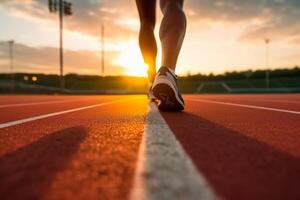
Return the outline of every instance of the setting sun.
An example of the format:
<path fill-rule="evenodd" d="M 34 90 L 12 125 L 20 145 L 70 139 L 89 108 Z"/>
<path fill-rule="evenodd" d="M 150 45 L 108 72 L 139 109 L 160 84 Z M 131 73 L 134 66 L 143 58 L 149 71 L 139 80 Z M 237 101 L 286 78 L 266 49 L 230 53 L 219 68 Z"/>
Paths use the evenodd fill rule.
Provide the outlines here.
<path fill-rule="evenodd" d="M 125 73 L 126 75 L 147 77 L 147 70 L 148 66 L 143 62 L 142 56 L 139 50 L 139 48 L 136 42 L 130 41 L 125 43 L 120 44 L 121 53 L 120 51 L 120 53 L 116 59 L 114 59 L 113 64 L 120 66 L 125 68 Z"/>
<path fill-rule="evenodd" d="M 129 65 L 127 75 L 136 76 L 147 77 L 147 70 L 148 66 L 144 63 L 139 64 L 141 65 L 134 67 L 130 67 Z"/>

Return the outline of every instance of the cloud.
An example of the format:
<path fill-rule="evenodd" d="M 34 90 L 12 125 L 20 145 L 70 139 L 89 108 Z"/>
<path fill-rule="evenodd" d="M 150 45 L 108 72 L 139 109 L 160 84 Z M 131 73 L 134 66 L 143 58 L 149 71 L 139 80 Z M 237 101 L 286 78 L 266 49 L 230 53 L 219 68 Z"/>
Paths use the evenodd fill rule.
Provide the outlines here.
<path fill-rule="evenodd" d="M 270 37 L 274 40 L 285 40 L 292 37 L 300 36 L 300 0 L 220 0 L 191 0 L 187 2 L 187 8 L 191 14 L 189 16 L 193 23 L 208 21 L 211 23 L 219 23 L 221 22 L 232 26 L 236 26 L 240 28 L 241 32 L 239 39 L 241 41 L 251 42 L 260 41 L 266 37 Z"/>
<path fill-rule="evenodd" d="M 197 29 L 204 24 L 217 23 L 222 23 L 240 28 L 240 34 L 239 41 L 248 42 L 260 41 L 266 37 L 272 37 L 273 40 L 285 40 L 288 38 L 295 37 L 300 35 L 300 0 L 205 0 L 188 0 L 186 3 L 186 11 L 190 26 Z M 74 15 L 65 21 L 65 25 L 69 30 L 91 35 L 98 36 L 100 32 L 100 27 L 101 23 L 106 24 L 106 32 L 111 38 L 120 39 L 137 36 L 138 26 L 139 26 L 137 10 L 135 5 L 135 1 L 121 0 L 70 0 L 73 4 Z M 12 10 L 12 13 L 27 15 L 38 19 L 57 20 L 57 16 L 48 12 L 48 5 L 46 0 L 28 0 L 20 5 L 19 0 L 2 0 L 2 6 Z"/>
<path fill-rule="evenodd" d="M 213 65 L 224 69 L 231 65 L 257 65 L 264 62 L 259 60 L 264 51 L 263 39 L 270 36 L 272 43 L 279 42 L 273 46 L 277 58 L 283 55 L 297 53 L 300 42 L 300 0 L 185 0 L 185 10 L 188 17 L 188 30 L 178 65 L 178 69 L 186 70 L 190 66 L 196 71 L 207 69 Z M 112 64 L 114 59 L 120 55 L 118 51 L 122 51 L 121 55 L 130 55 L 135 61 L 135 57 L 130 54 L 133 50 L 138 50 L 138 37 L 139 22 L 136 6 L 134 0 L 70 0 L 73 4 L 73 16 L 65 18 L 64 25 L 69 31 L 65 31 L 65 47 L 70 49 L 65 51 L 67 68 L 71 71 L 87 70 L 83 73 L 97 72 L 100 62 L 94 50 L 99 49 L 100 25 L 105 23 L 106 43 L 107 49 L 110 50 L 106 59 L 112 61 L 106 64 L 117 68 L 113 72 L 123 70 Z M 47 0 L 21 0 L 0 0 L 1 11 L 13 19 L 14 23 L 23 25 L 23 31 L 19 33 L 12 28 L 8 29 L 2 38 L 7 39 L 13 38 L 18 41 L 31 46 L 23 45 L 23 51 L 19 53 L 27 56 L 27 58 L 18 59 L 18 66 L 25 65 L 24 70 L 31 68 L 35 70 L 58 72 L 57 62 L 58 56 L 57 49 L 48 47 L 58 45 L 57 36 L 57 30 L 58 16 L 48 11 Z M 7 57 L 7 52 L 0 52 L 1 57 L 0 66 L 6 67 L 3 59 Z M 35 21 L 29 30 L 25 30 L 28 22 Z M 135 43 L 128 49 L 127 40 Z M 47 51 L 52 56 L 52 60 L 47 57 Z M 240 58 L 241 50 L 243 49 L 243 59 Z M 286 59 L 282 64 L 290 63 Z M 17 44 L 20 49 L 22 49 L 22 44 Z M 199 59 L 200 54 L 204 59 Z M 39 48 L 38 45 L 45 45 Z M 261 43 L 258 47 L 257 42 Z M 200 64 L 203 68 L 199 69 Z"/>
<path fill-rule="evenodd" d="M 22 44 L 16 43 L 14 46 L 15 67 L 16 71 L 29 72 L 39 72 L 43 71 L 45 73 L 58 73 L 59 66 L 58 62 L 59 58 L 58 49 L 50 47 L 32 47 Z M 100 58 L 96 52 L 84 50 L 76 51 L 69 50 L 65 50 L 64 54 L 65 62 L 65 72 L 68 73 L 91 74 L 100 74 Z M 109 74 L 122 74 L 125 69 L 121 67 L 112 64 L 113 59 L 120 53 L 116 51 L 105 52 L 106 58 L 106 72 Z M 8 72 L 8 66 L 9 61 L 8 54 L 8 46 L 7 42 L 0 41 L 0 70 Z"/>
<path fill-rule="evenodd" d="M 71 0 L 73 7 L 73 15 L 71 16 L 65 17 L 65 27 L 71 31 L 79 32 L 97 37 L 100 33 L 100 28 L 101 24 L 106 25 L 106 33 L 112 38 L 119 39 L 129 37 L 137 36 L 136 22 L 132 23 L 132 21 L 138 21 L 137 13 L 133 0 L 131 3 L 125 0 L 120 0 L 116 1 L 106 0 L 99 1 L 93 0 Z M 9 9 L 12 14 L 17 16 L 31 18 L 32 20 L 53 21 L 57 21 L 57 14 L 49 13 L 48 8 L 48 1 L 44 0 L 27 0 L 21 3 L 17 0 L 2 0 L 1 5 L 7 9 Z M 131 22 L 131 24 L 125 23 L 119 23 L 123 21 L 126 22 Z M 132 12 L 133 9 L 136 12 Z"/>

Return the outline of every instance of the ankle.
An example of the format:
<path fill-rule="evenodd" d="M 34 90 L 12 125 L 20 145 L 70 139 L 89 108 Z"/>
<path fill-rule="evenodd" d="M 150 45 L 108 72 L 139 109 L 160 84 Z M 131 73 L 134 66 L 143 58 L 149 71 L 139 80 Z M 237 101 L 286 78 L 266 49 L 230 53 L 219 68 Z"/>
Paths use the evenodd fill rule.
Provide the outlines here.
<path fill-rule="evenodd" d="M 176 76 L 175 71 L 175 69 L 169 67 L 164 65 L 165 66 L 161 66 L 161 67 L 165 67 L 168 68 L 169 71 L 175 76 Z"/>

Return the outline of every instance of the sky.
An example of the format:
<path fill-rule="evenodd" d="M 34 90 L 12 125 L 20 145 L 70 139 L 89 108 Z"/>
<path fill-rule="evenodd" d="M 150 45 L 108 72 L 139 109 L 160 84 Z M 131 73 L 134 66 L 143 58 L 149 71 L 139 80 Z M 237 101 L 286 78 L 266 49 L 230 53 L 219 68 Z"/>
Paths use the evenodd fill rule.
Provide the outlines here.
<path fill-rule="evenodd" d="M 228 71 L 236 71 L 262 69 L 266 69 L 266 50 L 265 39 L 270 37 L 269 52 L 269 68 L 290 68 L 300 64 L 300 0 L 185 0 L 184 8 L 187 18 L 187 31 L 176 69 L 176 73 L 180 75 L 203 73 L 222 73 Z M 134 0 L 69 0 L 73 5 L 73 15 L 64 17 L 64 45 L 65 73 L 71 73 L 97 75 L 101 75 L 101 23 L 105 28 L 105 75 L 146 75 L 146 66 L 143 62 L 138 44 L 139 19 Z M 59 73 L 58 52 L 59 40 L 58 17 L 57 13 L 49 13 L 47 0 L 0 0 L 0 73 L 9 73 L 8 40 L 15 40 L 14 51 L 15 58 L 14 67 L 15 72 Z M 155 30 L 158 37 L 159 25 L 163 16 L 157 6 L 157 24 Z M 161 53 L 159 41 L 157 36 L 159 49 L 157 64 L 159 66 Z"/>

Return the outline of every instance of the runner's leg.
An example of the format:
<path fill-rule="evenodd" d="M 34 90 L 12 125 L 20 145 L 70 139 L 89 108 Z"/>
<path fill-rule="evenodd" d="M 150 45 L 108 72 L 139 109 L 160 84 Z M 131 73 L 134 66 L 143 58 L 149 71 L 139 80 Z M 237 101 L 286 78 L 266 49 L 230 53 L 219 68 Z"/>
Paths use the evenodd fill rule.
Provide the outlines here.
<path fill-rule="evenodd" d="M 176 65 L 178 56 L 183 42 L 186 30 L 186 19 L 185 15 L 183 11 L 183 0 L 160 0 L 160 5 L 163 15 L 163 19 L 160 28 L 160 37 L 162 48 L 162 66 L 166 66 L 171 69 L 175 70 Z"/>
<path fill-rule="evenodd" d="M 152 92 L 154 97 L 158 99 L 158 109 L 162 110 L 173 111 L 182 111 L 184 108 L 184 100 L 182 97 L 177 84 L 177 78 L 175 75 L 175 69 L 178 57 L 182 44 L 185 35 L 186 27 L 186 20 L 185 15 L 183 11 L 183 0 L 160 0 L 160 5 L 163 15 L 163 19 L 160 28 L 160 37 L 162 48 L 162 64 L 156 75 L 155 79 L 152 86 Z"/>
<path fill-rule="evenodd" d="M 155 18 L 156 11 L 155 13 L 156 7 L 156 0 L 136 0 L 136 2 L 138 9 L 141 23 L 139 35 L 139 43 L 140 47 L 144 60 L 144 61 L 148 66 L 148 75 L 150 82 L 152 82 L 154 78 L 156 71 L 156 65 L 157 47 L 155 38 L 154 33 L 155 24 L 156 16 Z"/>

